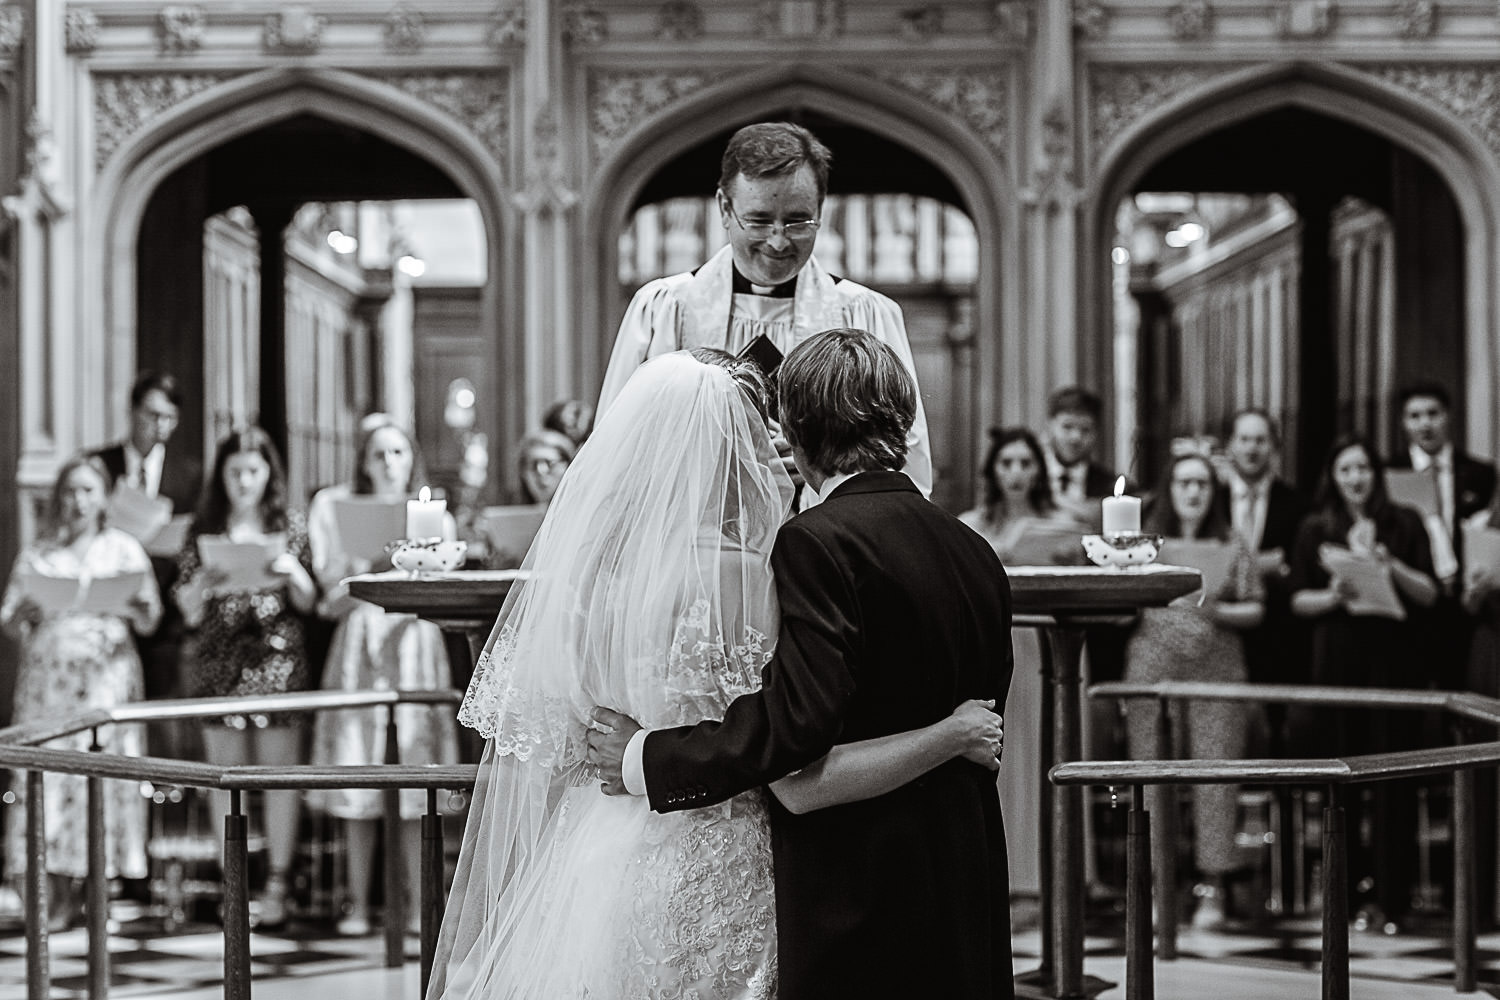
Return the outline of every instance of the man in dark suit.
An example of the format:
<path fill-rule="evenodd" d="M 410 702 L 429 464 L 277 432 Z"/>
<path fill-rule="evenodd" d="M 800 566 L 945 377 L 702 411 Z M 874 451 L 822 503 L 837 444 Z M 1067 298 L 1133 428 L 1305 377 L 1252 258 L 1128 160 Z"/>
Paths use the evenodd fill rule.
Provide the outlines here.
<path fill-rule="evenodd" d="M 863 331 L 833 330 L 814 336 L 790 352 L 779 373 L 781 415 L 795 460 L 821 501 L 782 526 L 771 557 L 782 611 L 776 655 L 764 670 L 762 690 L 733 701 L 722 722 L 644 733 L 623 715 L 595 710 L 611 733 L 590 733 L 591 753 L 611 791 L 645 793 L 657 812 L 705 807 L 775 780 L 823 757 L 832 746 L 906 731 L 937 721 L 966 699 L 993 699 L 1002 710 L 1012 670 L 1009 581 L 987 542 L 922 496 L 900 468 L 915 407 L 915 385 L 894 351 Z M 955 758 L 885 795 L 797 815 L 770 801 L 776 884 L 780 1000 L 889 996 L 979 1000 L 1013 996 L 1004 829 L 993 774 L 978 764 Z"/>
<path fill-rule="evenodd" d="M 174 514 L 190 514 L 198 500 L 203 469 L 199 460 L 169 446 L 178 423 L 182 397 L 176 378 L 169 374 L 149 371 L 140 374 L 131 388 L 130 432 L 125 440 L 92 451 L 112 477 L 111 488 L 126 484 L 148 496 L 169 498 Z M 176 575 L 175 554 L 161 553 L 150 556 L 166 610 L 155 634 L 137 638 L 144 671 L 144 692 L 147 699 L 182 696 L 178 680 L 178 656 L 181 638 L 181 620 L 169 595 Z M 176 749 L 171 725 L 152 726 L 153 754 Z"/>
<path fill-rule="evenodd" d="M 1089 499 L 1113 495 L 1117 474 L 1093 460 L 1103 413 L 1101 400 L 1093 392 L 1078 386 L 1067 386 L 1055 390 L 1048 398 L 1047 444 L 1044 455 L 1054 498 L 1066 509 L 1074 509 L 1089 523 L 1097 522 L 1100 511 L 1085 502 Z"/>

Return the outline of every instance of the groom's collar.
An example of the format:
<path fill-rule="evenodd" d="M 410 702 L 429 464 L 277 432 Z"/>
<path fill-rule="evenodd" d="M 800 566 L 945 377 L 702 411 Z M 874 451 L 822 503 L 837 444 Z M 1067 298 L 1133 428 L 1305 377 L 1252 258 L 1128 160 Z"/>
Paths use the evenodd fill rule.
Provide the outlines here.
<path fill-rule="evenodd" d="M 921 493 L 905 472 L 886 470 L 873 470 L 833 477 L 824 483 L 824 489 L 819 493 L 821 501 L 826 501 L 836 496 L 840 496 L 895 491 L 909 491 Z"/>

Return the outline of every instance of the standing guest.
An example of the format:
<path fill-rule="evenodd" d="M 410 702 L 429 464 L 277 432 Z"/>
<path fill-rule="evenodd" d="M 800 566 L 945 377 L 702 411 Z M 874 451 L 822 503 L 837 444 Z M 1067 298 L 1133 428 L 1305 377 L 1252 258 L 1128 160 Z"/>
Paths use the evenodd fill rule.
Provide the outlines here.
<path fill-rule="evenodd" d="M 123 483 L 151 498 L 162 497 L 171 501 L 173 514 L 191 513 L 201 493 L 202 465 L 196 456 L 171 443 L 179 421 L 183 398 L 177 379 L 166 372 L 146 371 L 137 376 L 130 393 L 129 433 L 126 439 L 93 451 L 107 471 L 111 490 Z M 168 604 L 156 629 L 136 638 L 144 672 L 144 696 L 148 698 L 181 697 L 183 690 L 178 666 L 183 625 L 174 607 Z M 190 756 L 193 748 L 181 724 L 162 722 L 149 726 L 153 752 L 169 756 Z M 160 594 L 169 594 L 176 572 L 175 552 L 165 551 L 150 555 Z"/>
<path fill-rule="evenodd" d="M 1178 599 L 1166 608 L 1146 608 L 1127 644 L 1125 680 L 1146 683 L 1167 680 L 1244 682 L 1247 675 L 1242 633 L 1260 624 L 1264 613 L 1264 589 L 1253 553 L 1213 501 L 1218 486 L 1210 460 L 1200 454 L 1180 454 L 1171 460 L 1160 488 L 1147 509 L 1143 528 L 1171 539 L 1218 541 L 1229 548 L 1229 570 L 1215 592 Z M 1234 785 L 1199 785 L 1192 788 L 1193 852 L 1199 880 L 1193 926 L 1206 929 L 1220 926 L 1224 920 L 1225 878 L 1233 870 L 1238 790 Z M 1204 759 L 1243 757 L 1249 728 L 1247 708 L 1232 702 L 1202 701 L 1175 715 L 1174 742 L 1186 757 Z M 1127 709 L 1127 733 L 1131 759 L 1156 758 L 1158 706 L 1134 700 Z M 1153 870 L 1159 876 L 1170 870 L 1169 862 L 1177 847 L 1158 830 L 1152 832 Z M 1154 785 L 1147 790 L 1149 811 L 1154 818 L 1166 815 L 1160 788 Z M 1158 899 L 1173 888 L 1159 879 L 1155 890 Z"/>
<path fill-rule="evenodd" d="M 694 271 L 654 280 L 637 291 L 621 324 L 596 409 L 601 416 L 642 361 L 670 351 L 710 346 L 736 354 L 763 336 L 783 354 L 817 333 L 839 326 L 866 330 L 894 350 L 914 380 L 915 368 L 900 307 L 884 295 L 826 272 L 812 256 L 827 191 L 831 153 L 810 131 L 796 124 L 776 122 L 748 125 L 731 136 L 723 156 L 716 200 L 729 244 Z M 933 472 L 925 415 L 919 393 L 915 418 L 908 436 L 904 470 L 925 496 L 931 493 Z M 778 433 L 775 441 L 785 469 L 801 485 L 786 439 Z"/>
<path fill-rule="evenodd" d="M 319 490 L 309 507 L 308 524 L 314 572 L 322 591 L 319 613 L 337 622 L 323 676 L 324 690 L 442 689 L 453 686 L 450 667 L 438 627 L 408 614 L 394 614 L 351 596 L 343 579 L 374 569 L 367 560 L 351 557 L 344 548 L 335 517 L 336 501 L 357 496 L 404 502 L 424 477 L 412 437 L 384 414 L 373 414 L 362 420 L 352 483 Z M 375 789 L 337 789 L 311 793 L 311 805 L 346 821 L 351 911 L 338 923 L 341 934 L 364 935 L 372 929 L 370 901 L 377 831 L 382 813 L 382 792 Z M 385 762 L 385 709 L 351 709 L 321 712 L 315 720 L 311 759 L 314 764 L 376 764 Z M 442 706 L 401 705 L 396 712 L 400 763 L 452 763 L 457 759 L 456 730 L 451 710 Z M 426 808 L 422 789 L 401 790 L 402 843 L 385 848 L 404 852 L 410 916 L 417 916 L 419 821 Z M 387 894 L 402 891 L 404 887 L 386 886 Z"/>
<path fill-rule="evenodd" d="M 1432 606 L 1438 595 L 1427 532 L 1418 513 L 1387 500 L 1381 460 L 1365 439 L 1348 434 L 1336 441 L 1326 461 L 1313 509 L 1300 528 L 1291 561 L 1291 612 L 1311 622 L 1311 682 L 1339 686 L 1408 687 L 1423 674 L 1409 622 L 1384 617 L 1352 616 L 1345 605 L 1352 593 L 1348 583 L 1328 571 L 1319 549 L 1327 543 L 1373 557 L 1387 567 L 1407 615 Z M 1410 904 L 1415 844 L 1415 793 L 1408 782 L 1383 782 L 1366 791 L 1348 825 L 1350 831 L 1362 830 L 1361 811 L 1375 835 L 1371 844 L 1350 845 L 1349 884 L 1359 906 L 1355 927 L 1397 933 Z M 1334 710 L 1317 714 L 1314 732 L 1321 738 L 1316 755 L 1333 756 L 1411 749 L 1410 731 L 1419 730 L 1409 715 L 1367 710 Z"/>
<path fill-rule="evenodd" d="M 569 399 L 554 403 L 545 413 L 542 423 L 543 428 L 565 435 L 573 442 L 575 448 L 582 445 L 591 432 L 594 419 L 594 408 L 583 400 Z"/>
<path fill-rule="evenodd" d="M 576 448 L 572 439 L 556 431 L 544 429 L 528 433 L 519 443 L 517 449 L 517 502 L 521 504 L 546 504 L 550 502 L 564 473 L 573 459 Z"/>
<path fill-rule="evenodd" d="M 132 536 L 104 525 L 110 475 L 96 457 L 80 456 L 65 462 L 52 488 L 45 533 L 17 555 L 0 607 L 0 627 L 22 645 L 11 719 L 18 724 L 116 706 L 142 698 L 142 667 L 131 633 L 150 633 L 158 624 L 163 608 L 147 554 Z M 77 881 L 88 873 L 85 811 L 87 778 L 53 773 L 43 784 L 51 930 L 65 928 L 79 917 L 83 900 Z M 105 781 L 105 877 L 141 879 L 147 874 L 145 843 L 147 831 L 146 801 L 133 781 Z M 90 582 L 130 573 L 142 573 L 140 587 L 125 607 L 111 614 L 80 610 L 45 610 L 29 590 L 28 577 L 41 576 Z M 24 799 L 8 809 L 6 871 L 15 874 L 27 869 Z M 143 751 L 142 733 L 135 725 L 107 725 L 96 731 L 106 753 L 135 756 Z M 48 742 L 51 747 L 88 751 L 96 736 L 88 730 Z"/>
<path fill-rule="evenodd" d="M 1011 707 L 1006 726 L 1011 738 L 998 778 L 1001 800 L 1005 809 L 1011 892 L 1036 895 L 1040 890 L 1035 859 L 1040 851 L 1041 770 L 1043 759 L 1049 756 L 1040 745 L 1041 727 L 1036 709 L 1042 698 L 1040 633 L 1034 628 L 1017 628 L 1012 634 L 1015 663 L 1008 700 Z M 1054 520 L 1067 523 L 1052 497 L 1041 446 L 1033 432 L 1021 427 L 991 429 L 991 443 L 983 460 L 984 504 L 960 515 L 959 519 L 987 539 L 1003 564 L 1009 565 L 1028 523 Z M 1050 562 L 1066 562 L 1061 551 Z M 1079 529 L 1070 543 L 1076 550 Z"/>
<path fill-rule="evenodd" d="M 255 696 L 305 690 L 309 685 L 309 672 L 303 617 L 313 612 L 318 598 L 305 522 L 298 512 L 288 510 L 283 465 L 273 443 L 263 430 L 253 427 L 230 434 L 219 444 L 208 485 L 179 558 L 173 596 L 188 630 L 184 645 L 189 693 L 195 697 Z M 214 764 L 276 766 L 296 765 L 302 760 L 303 717 L 297 713 L 233 715 L 205 722 L 202 733 L 206 759 Z M 299 792 L 263 791 L 269 873 L 257 913 L 260 926 L 277 927 L 286 919 L 286 902 L 298 831 Z M 266 582 L 250 590 L 227 583 L 222 572 L 202 563 L 198 539 L 215 535 L 236 543 L 280 543 L 282 549 L 269 563 Z M 220 814 L 228 812 L 228 792 L 216 793 Z"/>
<path fill-rule="evenodd" d="M 1465 690 L 1487 697 L 1500 697 L 1500 566 L 1471 559 L 1464 566 L 1461 596 L 1463 609 L 1473 618 L 1474 626 L 1468 657 Z M 1479 770 L 1475 785 L 1475 827 L 1479 840 L 1476 856 L 1475 909 L 1482 927 L 1494 927 L 1497 922 L 1497 864 L 1500 860 L 1496 836 L 1497 793 L 1495 768 Z M 1469 528 L 1500 530 L 1500 491 L 1487 509 L 1471 516 L 1465 523 Z"/>
<path fill-rule="evenodd" d="M 1080 386 L 1066 386 L 1056 390 L 1049 396 L 1046 459 L 1049 482 L 1053 496 L 1059 505 L 1080 517 L 1097 521 L 1085 500 L 1113 494 L 1117 475 L 1094 460 L 1102 414 L 1102 402 L 1096 394 Z"/>
<path fill-rule="evenodd" d="M 1274 473 L 1274 462 L 1281 443 L 1279 426 L 1267 411 L 1250 407 L 1233 415 L 1229 436 L 1227 481 L 1219 487 L 1215 504 L 1255 555 L 1265 590 L 1265 618 L 1261 625 L 1243 632 L 1249 680 L 1261 683 L 1294 683 L 1306 680 L 1305 635 L 1299 621 L 1290 614 L 1289 558 L 1308 503 L 1297 490 Z M 1267 706 L 1271 754 L 1277 755 L 1284 747 L 1284 707 Z"/>

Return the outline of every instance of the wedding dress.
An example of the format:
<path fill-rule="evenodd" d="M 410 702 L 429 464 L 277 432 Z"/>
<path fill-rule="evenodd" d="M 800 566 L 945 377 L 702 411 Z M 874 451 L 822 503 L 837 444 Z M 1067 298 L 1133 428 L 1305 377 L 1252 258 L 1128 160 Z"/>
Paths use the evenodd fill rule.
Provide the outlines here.
<path fill-rule="evenodd" d="M 644 363 L 613 403 L 563 479 L 524 567 L 529 576 L 509 594 L 461 708 L 460 720 L 488 737 L 428 993 L 429 1000 L 578 1000 L 771 998 L 776 987 L 776 946 L 770 836 L 763 790 L 747 793 L 715 807 L 660 815 L 641 797 L 603 795 L 586 760 L 586 713 L 596 704 L 622 711 L 650 729 L 720 718 L 731 699 L 758 687 L 778 624 L 768 555 L 792 493 L 758 412 L 726 371 L 677 352 Z"/>

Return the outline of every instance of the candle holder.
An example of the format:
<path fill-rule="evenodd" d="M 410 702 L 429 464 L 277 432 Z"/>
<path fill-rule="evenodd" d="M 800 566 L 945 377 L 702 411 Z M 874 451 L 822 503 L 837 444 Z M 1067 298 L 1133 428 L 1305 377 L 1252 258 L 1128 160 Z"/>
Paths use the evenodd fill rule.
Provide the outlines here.
<path fill-rule="evenodd" d="M 1162 535 L 1142 532 L 1119 532 L 1101 535 L 1086 535 L 1082 537 L 1083 548 L 1090 561 L 1101 567 L 1114 567 L 1122 570 L 1132 566 L 1142 566 L 1153 562 L 1157 557 L 1164 539 Z"/>
<path fill-rule="evenodd" d="M 449 572 L 462 565 L 466 557 L 467 541 L 450 541 L 436 537 L 417 539 L 401 539 L 390 543 L 387 547 L 393 567 L 415 576 L 423 572 Z"/>

